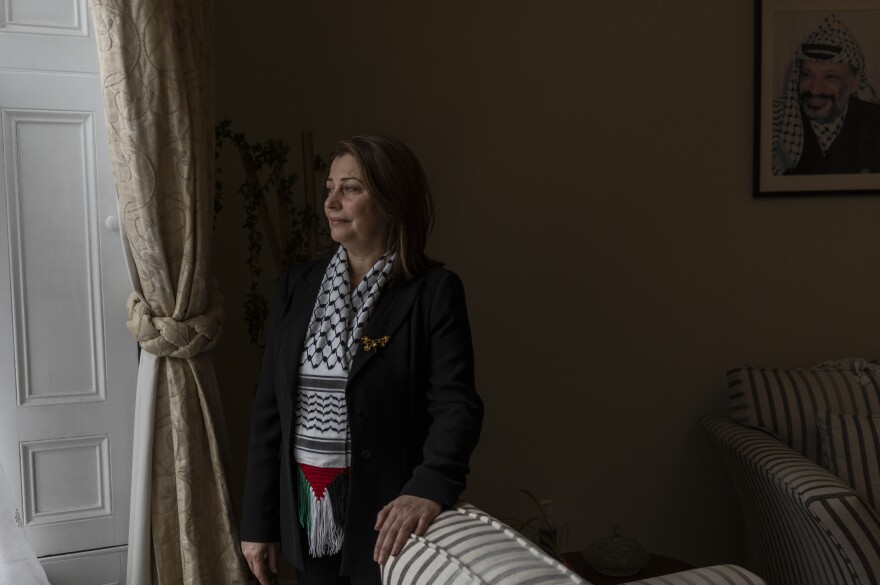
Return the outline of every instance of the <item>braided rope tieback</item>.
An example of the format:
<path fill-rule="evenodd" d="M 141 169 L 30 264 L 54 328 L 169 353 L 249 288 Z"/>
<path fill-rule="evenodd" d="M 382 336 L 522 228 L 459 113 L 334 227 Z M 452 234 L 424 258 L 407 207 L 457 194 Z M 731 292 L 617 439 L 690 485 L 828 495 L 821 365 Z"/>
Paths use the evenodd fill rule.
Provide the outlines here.
<path fill-rule="evenodd" d="M 190 358 L 213 348 L 220 336 L 224 319 L 223 296 L 216 288 L 212 288 L 206 313 L 179 322 L 171 317 L 154 317 L 149 309 L 134 292 L 127 301 L 127 307 L 129 319 L 127 323 L 128 328 L 143 350 L 160 357 Z"/>

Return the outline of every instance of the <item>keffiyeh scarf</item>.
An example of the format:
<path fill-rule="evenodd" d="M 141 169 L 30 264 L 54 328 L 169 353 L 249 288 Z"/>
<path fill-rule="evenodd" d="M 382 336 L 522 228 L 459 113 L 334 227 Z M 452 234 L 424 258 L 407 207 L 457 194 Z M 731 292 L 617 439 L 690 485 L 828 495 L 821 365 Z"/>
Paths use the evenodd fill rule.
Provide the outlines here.
<path fill-rule="evenodd" d="M 297 400 L 295 412 L 294 449 L 298 478 L 297 493 L 300 524 L 307 530 L 310 556 L 319 557 L 338 553 L 342 546 L 351 452 L 345 392 L 351 362 L 367 322 L 396 259 L 396 253 L 385 253 L 351 293 L 348 281 L 348 264 L 346 250 L 340 246 L 326 269 L 311 317 L 300 363 Z"/>
<path fill-rule="evenodd" d="M 832 144 L 842 129 L 848 107 L 848 103 L 839 117 L 829 123 L 821 123 L 811 119 L 810 124 L 816 137 L 823 155 L 825 155 Z"/>
<path fill-rule="evenodd" d="M 861 81 L 854 95 L 865 94 L 873 97 L 873 91 L 867 83 L 865 75 L 865 60 L 861 49 L 855 38 L 836 16 L 830 14 L 818 28 L 804 39 L 794 56 L 790 69 L 785 95 L 775 99 L 773 105 L 773 145 L 772 174 L 782 175 L 797 166 L 803 153 L 804 131 L 799 99 L 799 90 L 801 66 L 805 60 L 814 60 L 820 63 L 844 63 L 853 67 Z M 823 152 L 827 151 L 842 127 L 844 115 L 839 120 L 828 124 L 813 124 Z"/>

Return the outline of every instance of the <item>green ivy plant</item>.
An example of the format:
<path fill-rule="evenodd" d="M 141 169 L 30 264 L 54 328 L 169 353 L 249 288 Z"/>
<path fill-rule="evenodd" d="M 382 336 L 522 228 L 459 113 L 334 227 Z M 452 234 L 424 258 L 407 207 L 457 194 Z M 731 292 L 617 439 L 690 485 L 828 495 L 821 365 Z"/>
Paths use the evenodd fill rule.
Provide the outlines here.
<path fill-rule="evenodd" d="M 304 172 L 307 177 L 304 197 L 294 198 L 294 188 L 300 178 L 296 173 L 286 171 L 291 147 L 286 141 L 271 138 L 262 142 L 250 143 L 243 132 L 233 131 L 231 120 L 225 119 L 215 126 L 215 190 L 214 211 L 215 217 L 222 211 L 224 204 L 224 170 L 220 164 L 220 154 L 225 143 L 234 146 L 241 162 L 244 178 L 234 191 L 243 201 L 245 213 L 244 227 L 247 233 L 248 251 L 246 261 L 250 284 L 243 309 L 249 340 L 262 353 L 269 302 L 260 287 L 261 265 L 264 237 L 270 250 L 276 277 L 286 266 L 314 258 L 329 247 L 329 234 L 319 216 L 319 204 L 315 196 L 315 173 L 324 171 L 327 165 L 320 156 L 304 161 Z M 311 148 L 311 134 L 304 134 L 303 144 Z"/>

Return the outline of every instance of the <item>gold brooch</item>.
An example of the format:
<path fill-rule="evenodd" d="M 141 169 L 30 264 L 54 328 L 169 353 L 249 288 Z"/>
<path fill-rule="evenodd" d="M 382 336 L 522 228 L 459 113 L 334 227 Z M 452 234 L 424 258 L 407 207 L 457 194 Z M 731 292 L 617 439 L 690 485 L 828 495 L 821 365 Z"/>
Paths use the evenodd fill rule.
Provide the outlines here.
<path fill-rule="evenodd" d="M 390 338 L 390 337 L 386 335 L 375 339 L 371 339 L 365 336 L 364 335 L 361 339 L 363 346 L 364 351 L 368 352 L 377 346 L 383 348 L 385 347 Z"/>

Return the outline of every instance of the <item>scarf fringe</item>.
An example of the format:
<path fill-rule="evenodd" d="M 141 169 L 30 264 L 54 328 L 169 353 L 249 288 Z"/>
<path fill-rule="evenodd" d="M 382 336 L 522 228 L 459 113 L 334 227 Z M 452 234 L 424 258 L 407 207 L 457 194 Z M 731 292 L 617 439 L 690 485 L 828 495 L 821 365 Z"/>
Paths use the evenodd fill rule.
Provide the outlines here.
<path fill-rule="evenodd" d="M 325 498 L 329 500 L 332 508 L 334 521 L 341 531 L 344 529 L 345 521 L 345 513 L 347 509 L 349 488 L 349 472 L 344 472 L 335 478 L 327 488 Z"/>
<path fill-rule="evenodd" d="M 344 472 L 339 475 L 327 486 L 322 498 L 317 497 L 302 470 L 298 467 L 298 513 L 300 525 L 304 527 L 308 535 L 309 547 L 309 555 L 313 557 L 322 557 L 338 553 L 342 548 L 344 529 L 344 521 L 348 490 L 348 473 Z"/>

